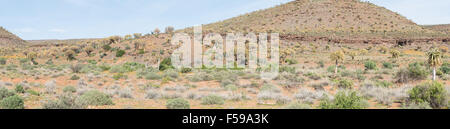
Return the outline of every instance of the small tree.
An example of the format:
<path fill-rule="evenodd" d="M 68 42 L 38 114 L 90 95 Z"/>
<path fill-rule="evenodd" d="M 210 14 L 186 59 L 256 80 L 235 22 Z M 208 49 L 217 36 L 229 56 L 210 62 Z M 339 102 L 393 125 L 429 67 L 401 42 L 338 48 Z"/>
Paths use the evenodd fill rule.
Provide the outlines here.
<path fill-rule="evenodd" d="M 441 59 L 442 55 L 440 51 L 436 49 L 433 49 L 431 50 L 426 54 L 428 58 L 427 62 L 429 65 L 429 66 L 433 68 L 433 80 L 436 80 L 436 67 L 440 66 L 442 64 L 442 60 Z"/>
<path fill-rule="evenodd" d="M 37 65 L 35 64 L 39 64 L 35 61 L 36 56 L 37 58 L 37 53 L 35 52 L 31 52 L 27 53 L 27 59 L 28 59 L 32 62 L 30 63 Z"/>
<path fill-rule="evenodd" d="M 344 53 L 341 51 L 337 51 L 333 53 L 331 53 L 330 58 L 333 62 L 334 60 L 336 65 L 335 68 L 335 75 L 336 75 L 338 70 L 338 66 L 340 61 L 344 61 Z"/>
<path fill-rule="evenodd" d="M 68 58 L 66 59 L 70 61 L 75 60 L 75 52 L 72 50 L 68 50 L 65 52 L 65 56 Z"/>
<path fill-rule="evenodd" d="M 358 55 L 358 52 L 356 51 L 351 51 L 347 54 L 352 58 L 353 61 L 355 57 L 356 56 Z"/>
<path fill-rule="evenodd" d="M 90 46 L 88 46 L 84 48 L 85 51 L 88 56 L 94 51 L 94 48 Z"/>
<path fill-rule="evenodd" d="M 392 58 L 396 59 L 399 58 L 400 54 L 401 53 L 397 50 L 391 50 L 390 52 L 392 56 Z"/>

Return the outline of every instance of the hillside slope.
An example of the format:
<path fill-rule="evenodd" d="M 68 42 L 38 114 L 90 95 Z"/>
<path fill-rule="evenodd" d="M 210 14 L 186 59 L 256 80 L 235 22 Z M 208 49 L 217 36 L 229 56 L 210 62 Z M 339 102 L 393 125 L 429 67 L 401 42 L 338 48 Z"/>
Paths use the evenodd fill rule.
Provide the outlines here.
<path fill-rule="evenodd" d="M 8 31 L 2 27 L 0 27 L 0 46 L 3 47 L 11 47 L 24 45 L 25 41 L 23 40 L 17 36 Z"/>
<path fill-rule="evenodd" d="M 438 31 L 448 34 L 450 34 L 450 24 L 443 24 L 439 25 L 424 25 L 423 27 L 431 30 Z"/>
<path fill-rule="evenodd" d="M 207 32 L 216 32 L 220 33 L 235 32 L 277 32 L 281 34 L 287 34 L 313 36 L 329 37 L 330 35 L 340 37 L 338 36 L 373 37 L 400 37 L 433 36 L 446 36 L 442 33 L 426 29 L 408 19 L 383 7 L 380 7 L 368 2 L 362 2 L 358 0 L 297 0 L 271 8 L 257 11 L 215 23 L 208 24 L 203 26 L 203 30 Z M 192 28 L 184 30 L 190 32 Z"/>

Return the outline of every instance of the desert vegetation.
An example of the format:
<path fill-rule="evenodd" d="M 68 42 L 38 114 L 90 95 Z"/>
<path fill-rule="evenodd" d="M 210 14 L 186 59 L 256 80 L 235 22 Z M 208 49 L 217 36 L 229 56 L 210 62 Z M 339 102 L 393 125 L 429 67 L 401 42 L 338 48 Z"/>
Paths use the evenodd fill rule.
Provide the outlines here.
<path fill-rule="evenodd" d="M 205 25 L 204 32 L 217 32 L 222 34 L 228 32 L 280 32 L 280 72 L 274 80 L 263 80 L 260 76 L 261 70 L 252 71 L 244 68 L 232 68 L 228 69 L 212 67 L 190 68 L 175 68 L 170 57 L 177 46 L 170 43 L 173 34 L 177 32 L 191 32 L 190 28 L 177 30 L 173 27 L 169 26 L 161 30 L 157 28 L 146 33 L 138 33 L 94 39 L 24 41 L 0 27 L 0 42 L 4 47 L 0 48 L 0 109 L 7 109 L 174 109 L 348 109 L 448 109 L 450 100 L 450 59 L 448 33 L 429 29 L 422 27 L 403 17 L 384 8 L 376 6 L 370 3 L 353 0 L 298 0 L 289 3 L 239 16 L 234 18 Z M 18 47 L 8 44 L 17 42 Z"/>

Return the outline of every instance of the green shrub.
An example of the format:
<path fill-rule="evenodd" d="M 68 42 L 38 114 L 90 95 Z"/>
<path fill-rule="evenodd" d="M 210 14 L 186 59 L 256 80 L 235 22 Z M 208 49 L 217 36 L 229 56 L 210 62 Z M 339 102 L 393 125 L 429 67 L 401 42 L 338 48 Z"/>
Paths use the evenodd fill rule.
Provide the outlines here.
<path fill-rule="evenodd" d="M 27 92 L 25 93 L 28 93 L 32 95 L 39 96 L 40 96 L 40 93 L 36 91 L 30 89 L 25 91 Z"/>
<path fill-rule="evenodd" d="M 225 79 L 220 82 L 220 83 L 222 87 L 224 87 L 231 84 L 235 84 L 234 83 L 232 80 L 228 79 Z"/>
<path fill-rule="evenodd" d="M 103 71 L 107 71 L 111 69 L 111 67 L 107 65 L 104 64 L 102 65 L 97 66 Z"/>
<path fill-rule="evenodd" d="M 0 63 L 1 65 L 5 65 L 7 63 L 7 59 L 5 58 L 0 58 Z"/>
<path fill-rule="evenodd" d="M 22 98 L 16 95 L 12 96 L 10 96 L 1 100 L 0 103 L 0 108 L 5 109 L 24 109 L 24 102 Z"/>
<path fill-rule="evenodd" d="M 406 104 L 402 105 L 402 108 L 405 109 L 432 109 L 432 108 L 429 103 L 425 102 L 421 103 L 418 104 L 413 102 L 414 103 Z"/>
<path fill-rule="evenodd" d="M 193 70 L 191 68 L 181 68 L 181 73 L 189 73 Z"/>
<path fill-rule="evenodd" d="M 122 73 L 117 73 L 113 75 L 113 79 L 117 80 L 121 79 L 125 79 L 129 77 L 128 76 Z"/>
<path fill-rule="evenodd" d="M 188 101 L 181 98 L 177 98 L 175 99 L 171 99 L 167 100 L 166 107 L 168 109 L 190 109 L 190 105 Z"/>
<path fill-rule="evenodd" d="M 75 87 L 71 86 L 67 86 L 63 88 L 63 92 L 66 93 L 73 93 L 77 92 L 77 89 Z"/>
<path fill-rule="evenodd" d="M 367 61 L 367 63 L 366 61 L 364 65 L 366 70 L 373 70 L 377 69 L 376 63 L 373 61 Z"/>
<path fill-rule="evenodd" d="M 16 85 L 15 90 L 16 93 L 25 93 L 25 91 L 22 85 Z"/>
<path fill-rule="evenodd" d="M 122 57 L 125 53 L 125 51 L 123 50 L 118 50 L 116 53 L 116 57 Z"/>
<path fill-rule="evenodd" d="M 114 105 L 114 103 L 112 101 L 111 97 L 104 93 L 98 91 L 92 90 L 94 91 L 88 91 L 86 92 L 78 98 L 76 99 L 77 103 L 83 104 L 96 106 L 109 105 Z"/>
<path fill-rule="evenodd" d="M 320 68 L 324 68 L 325 66 L 325 65 L 324 61 L 320 61 L 316 63 L 318 64 Z"/>
<path fill-rule="evenodd" d="M 412 63 L 414 64 L 410 64 L 408 68 L 410 75 L 410 77 L 414 79 L 421 80 L 426 79 L 429 73 L 427 69 L 422 65 L 424 64 L 416 63 Z"/>
<path fill-rule="evenodd" d="M 342 79 L 338 81 L 338 86 L 339 88 L 348 89 L 352 89 L 354 85 L 352 81 L 347 79 Z"/>
<path fill-rule="evenodd" d="M 139 49 L 138 52 L 139 55 L 145 54 L 145 53 L 144 49 Z"/>
<path fill-rule="evenodd" d="M 201 101 L 202 101 L 201 104 L 206 105 L 223 105 L 225 100 L 221 97 L 216 95 L 210 95 L 203 97 Z"/>
<path fill-rule="evenodd" d="M 143 76 L 145 76 L 145 79 L 150 80 L 159 80 L 163 78 L 157 73 L 153 72 L 148 72 L 150 73 L 147 73 Z"/>
<path fill-rule="evenodd" d="M 122 65 L 114 65 L 116 66 L 112 66 L 109 71 L 112 73 L 124 73 L 128 72 L 126 68 L 125 70 L 124 66 L 123 68 Z"/>
<path fill-rule="evenodd" d="M 169 77 L 173 79 L 177 79 L 179 77 L 179 73 L 176 71 L 172 69 L 170 70 L 168 70 L 164 71 L 163 76 L 164 77 Z"/>
<path fill-rule="evenodd" d="M 448 62 L 444 62 L 446 63 L 443 63 L 439 70 L 446 74 L 450 74 L 450 63 Z"/>
<path fill-rule="evenodd" d="M 104 45 L 102 46 L 103 50 L 108 51 L 112 50 L 111 49 L 111 46 L 109 45 Z"/>
<path fill-rule="evenodd" d="M 237 86 L 233 84 L 228 84 L 230 85 L 226 85 L 225 88 L 225 89 L 230 91 L 234 91 L 238 90 L 238 87 Z"/>
<path fill-rule="evenodd" d="M 73 64 L 75 65 L 71 65 L 70 68 L 71 69 L 73 73 L 80 73 L 82 69 L 84 66 L 83 64 Z"/>
<path fill-rule="evenodd" d="M 294 59 L 287 59 L 285 60 L 287 64 L 288 62 L 289 65 L 298 64 L 298 61 Z"/>
<path fill-rule="evenodd" d="M 336 72 L 335 71 L 335 66 L 330 66 L 327 68 L 327 72 L 332 73 Z M 342 72 L 341 71 L 346 69 L 345 66 L 341 65 L 339 65 L 338 68 L 338 72 Z"/>
<path fill-rule="evenodd" d="M 0 87 L 0 100 L 1 100 L 8 97 L 16 95 L 15 94 L 15 93 L 10 91 L 7 89 L 3 87 Z"/>
<path fill-rule="evenodd" d="M 337 93 L 334 100 L 332 101 L 327 98 L 322 99 L 320 103 L 319 108 L 324 109 L 363 109 L 368 107 L 368 104 L 366 100 L 362 97 L 358 95 L 356 91 L 351 91 L 347 92 L 345 91 L 341 91 Z"/>
<path fill-rule="evenodd" d="M 435 81 L 431 82 L 427 82 L 419 85 L 415 87 L 408 92 L 409 96 L 409 99 L 408 99 L 410 103 L 418 103 L 418 104 L 426 102 L 430 104 L 431 107 L 436 108 L 440 108 L 444 107 L 448 104 L 447 99 L 447 92 L 444 88 L 443 84 Z"/>
<path fill-rule="evenodd" d="M 74 75 L 69 79 L 74 80 L 79 80 L 81 78 L 79 76 L 75 75 Z"/>
<path fill-rule="evenodd" d="M 69 93 L 66 93 L 58 97 L 58 100 L 54 101 L 49 101 L 43 104 L 43 109 L 82 109 L 87 108 L 87 107 L 86 103 L 82 103 L 81 101 L 77 101 L 77 96 L 74 95 Z"/>
<path fill-rule="evenodd" d="M 387 88 L 391 87 L 391 86 L 394 84 L 388 81 L 384 80 L 382 81 L 378 81 L 376 82 L 376 86 Z"/>
<path fill-rule="evenodd" d="M 174 67 L 172 65 L 171 58 L 166 58 L 160 63 L 159 68 L 160 71 L 164 71 L 168 69 L 173 69 Z"/>
<path fill-rule="evenodd" d="M 311 72 L 307 72 L 309 73 L 304 74 L 304 76 L 309 77 L 311 79 L 316 80 L 320 80 L 321 78 L 321 76 L 317 75 L 318 74 Z"/>
<path fill-rule="evenodd" d="M 383 65 L 384 68 L 388 69 L 392 69 L 393 68 L 393 64 L 388 62 L 384 62 Z"/>
<path fill-rule="evenodd" d="M 395 77 L 397 81 L 397 82 L 402 83 L 406 83 L 413 80 L 422 80 L 426 79 L 429 73 L 429 72 L 424 66 L 419 63 L 412 63 L 414 64 L 410 64 L 408 68 L 404 69 L 400 69 L 396 74 Z"/>
<path fill-rule="evenodd" d="M 286 72 L 291 73 L 295 73 L 296 72 L 296 68 L 294 67 L 285 66 L 281 66 L 279 69 L 280 74 L 281 73 Z"/>

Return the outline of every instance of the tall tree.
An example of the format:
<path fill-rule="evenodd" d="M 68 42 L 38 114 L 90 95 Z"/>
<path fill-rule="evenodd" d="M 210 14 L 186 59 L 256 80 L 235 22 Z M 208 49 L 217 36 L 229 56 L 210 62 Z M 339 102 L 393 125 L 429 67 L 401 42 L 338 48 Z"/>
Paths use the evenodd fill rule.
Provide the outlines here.
<path fill-rule="evenodd" d="M 429 65 L 429 66 L 433 68 L 433 81 L 436 80 L 436 67 L 440 66 L 442 64 L 442 60 L 441 59 L 442 55 L 440 51 L 439 50 L 434 48 L 434 49 L 431 50 L 426 54 L 428 58 L 427 62 Z"/>
<path fill-rule="evenodd" d="M 341 51 L 337 51 L 333 53 L 331 53 L 330 58 L 333 62 L 334 60 L 336 65 L 335 68 L 335 75 L 337 74 L 339 62 L 342 61 L 340 62 L 344 61 L 344 53 Z"/>

